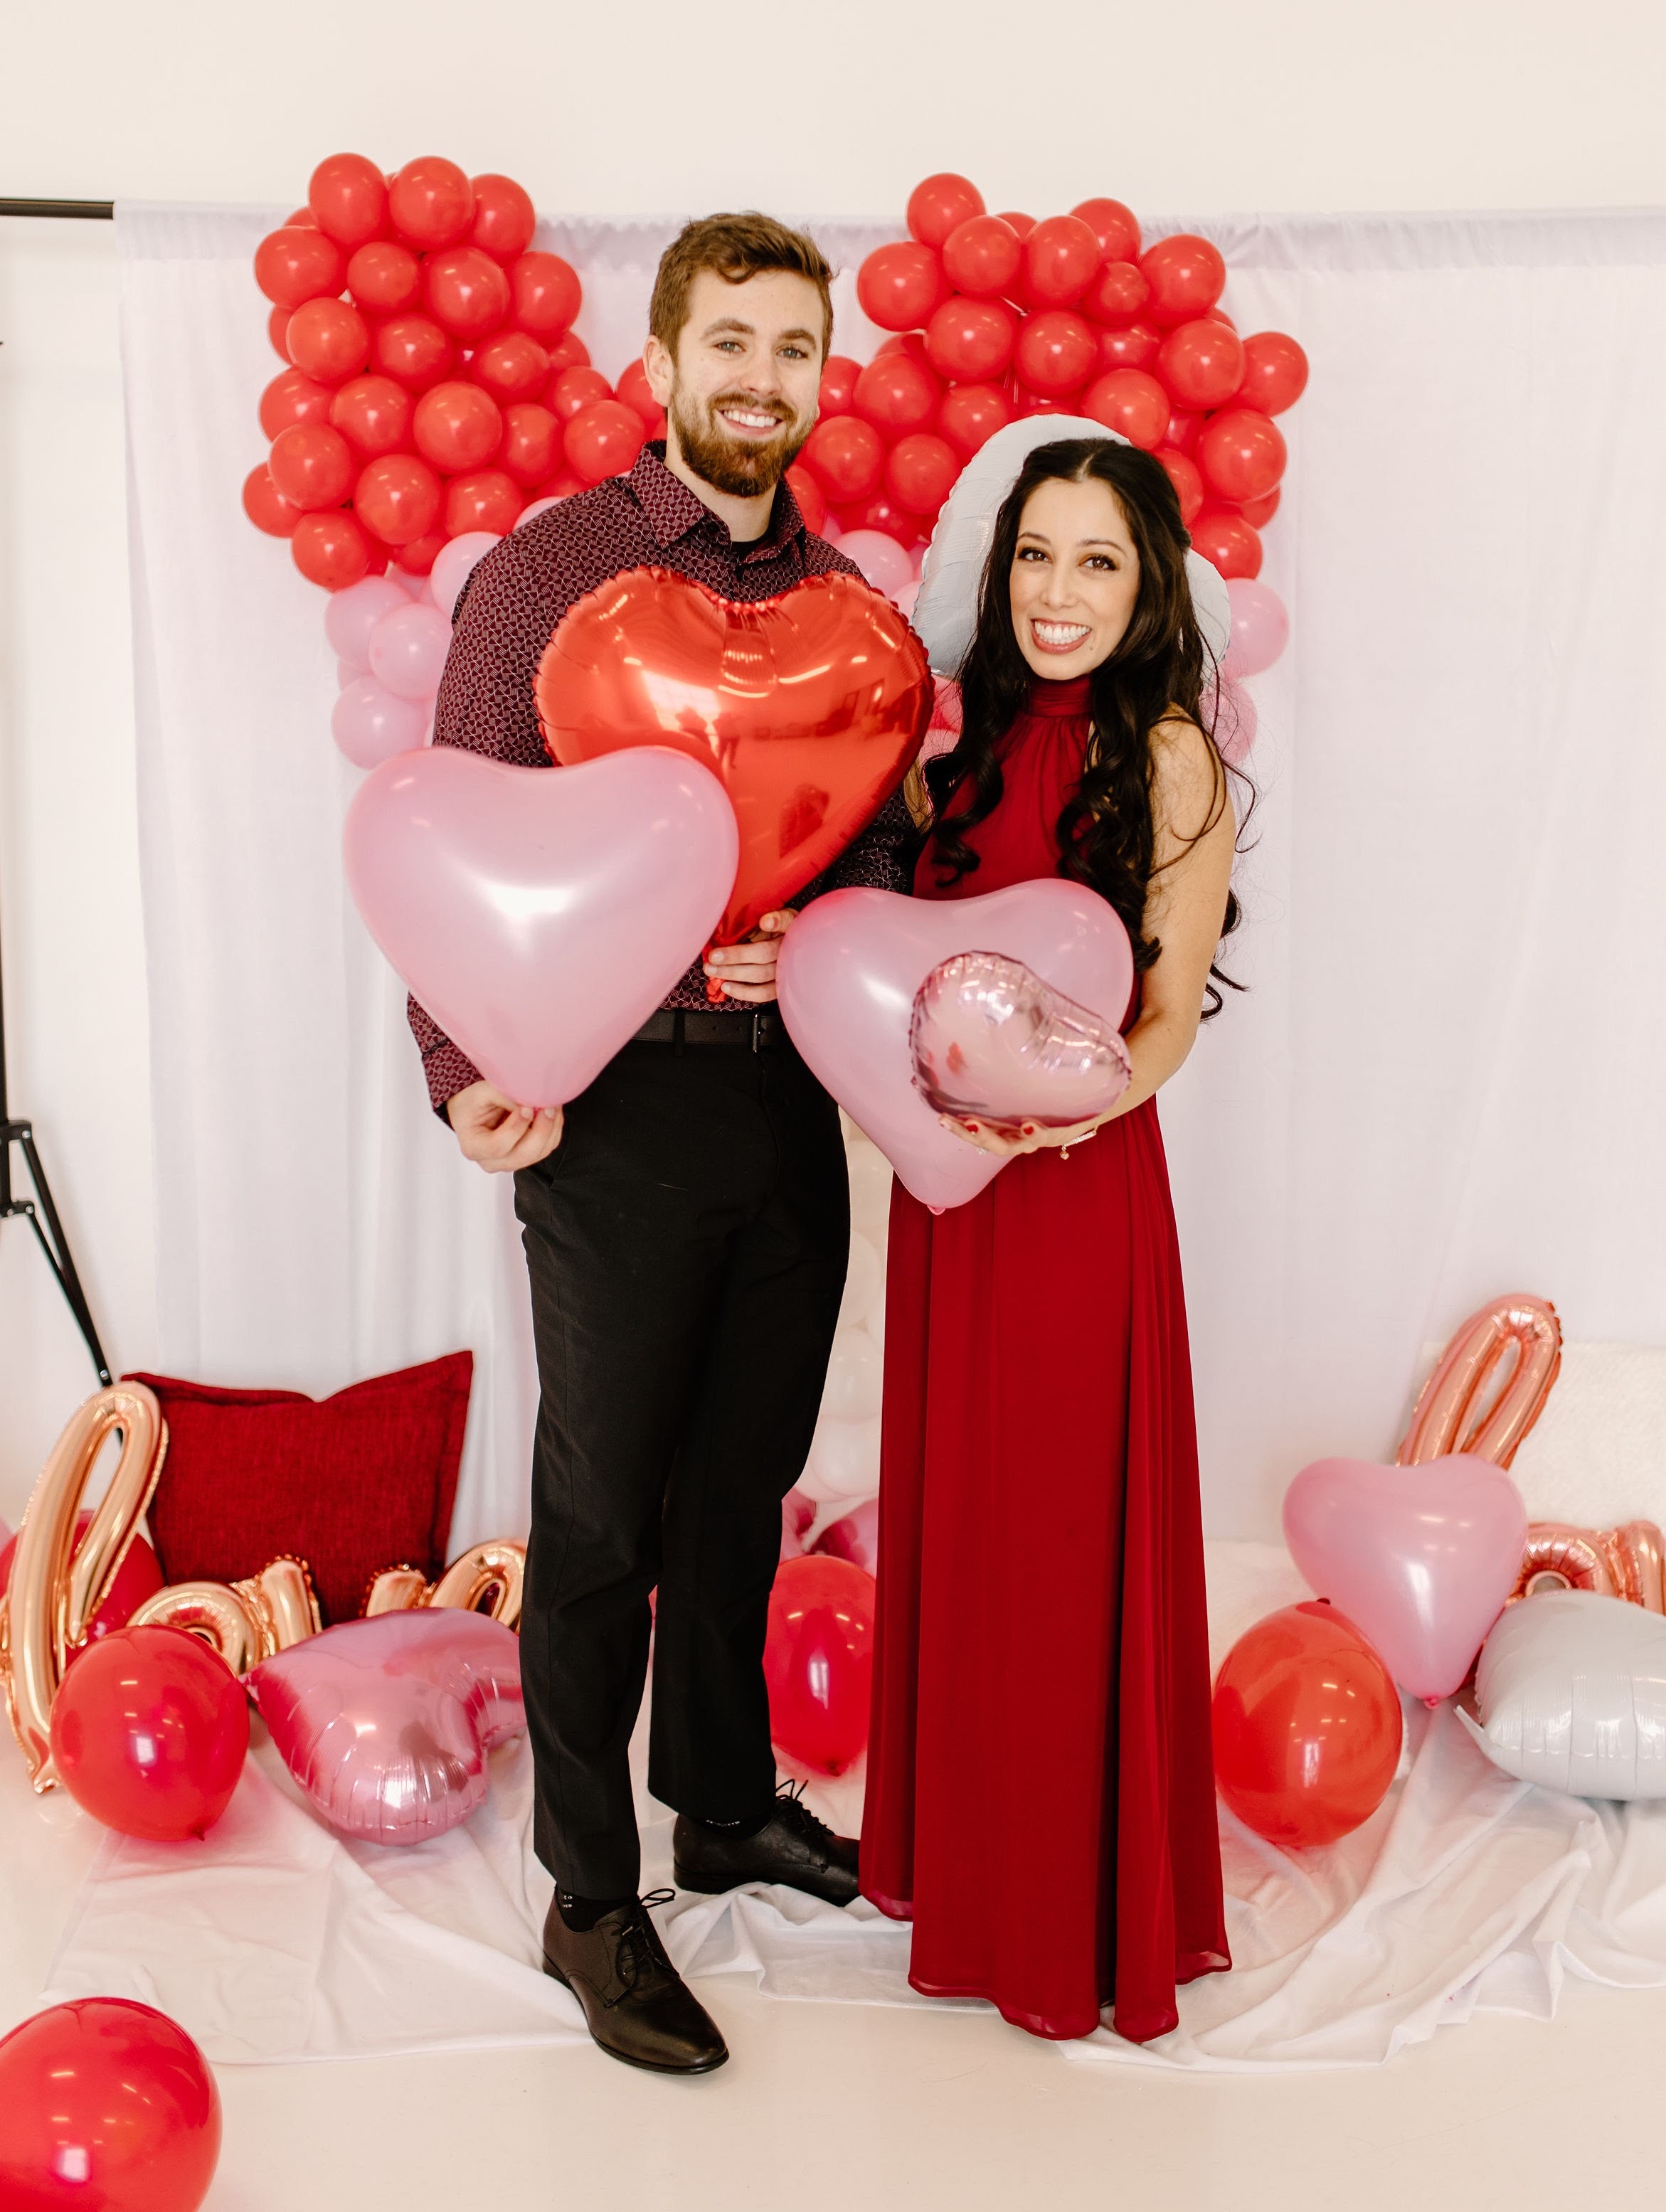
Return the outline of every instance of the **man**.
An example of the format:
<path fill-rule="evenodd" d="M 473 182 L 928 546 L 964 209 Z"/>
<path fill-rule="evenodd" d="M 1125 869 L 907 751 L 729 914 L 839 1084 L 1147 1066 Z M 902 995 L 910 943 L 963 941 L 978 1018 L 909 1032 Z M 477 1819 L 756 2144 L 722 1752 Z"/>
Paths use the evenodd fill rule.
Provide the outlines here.
<path fill-rule="evenodd" d="M 527 1259 L 541 1389 L 520 1652 L 537 1781 L 534 1844 L 558 1884 L 544 1935 L 545 1967 L 579 1994 L 594 2039 L 616 2057 L 664 2071 L 705 2072 L 727 2057 L 719 2030 L 675 1973 L 637 1893 L 641 1856 L 626 1757 L 650 1650 L 650 1593 L 658 1589 L 649 1787 L 676 1810 L 675 1866 L 678 1884 L 711 1893 L 751 1880 L 784 1881 L 842 1905 L 856 1895 L 856 1850 L 776 1790 L 762 1657 L 784 1497 L 803 1468 L 816 1419 L 849 1249 L 848 1188 L 836 1109 L 801 1063 L 771 1006 L 786 912 L 769 915 L 751 942 L 710 953 L 565 1115 L 504 1098 L 412 1003 L 431 1096 L 471 1161 L 514 1175 Z M 828 266 L 812 240 L 759 215 L 690 223 L 659 266 L 643 362 L 668 429 L 626 475 L 564 501 L 490 551 L 465 586 L 437 708 L 435 739 L 528 766 L 548 765 L 533 715 L 533 672 L 568 608 L 615 573 L 651 563 L 670 567 L 733 599 L 758 600 L 850 563 L 806 528 L 783 473 L 812 428 L 831 323 Z M 904 890 L 908 815 L 897 799 L 808 895 L 843 882 Z"/>

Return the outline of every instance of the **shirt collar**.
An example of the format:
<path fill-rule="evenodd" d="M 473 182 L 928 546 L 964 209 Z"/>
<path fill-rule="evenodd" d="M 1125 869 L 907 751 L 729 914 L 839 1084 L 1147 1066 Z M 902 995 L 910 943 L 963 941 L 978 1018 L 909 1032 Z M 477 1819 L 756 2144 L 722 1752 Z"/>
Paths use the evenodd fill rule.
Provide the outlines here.
<path fill-rule="evenodd" d="M 734 544 L 724 521 L 666 465 L 664 441 L 645 444 L 626 481 L 650 529 L 662 548 L 702 528 L 715 537 L 727 550 Z M 784 479 L 777 485 L 769 526 L 762 538 L 748 545 L 740 556 L 740 565 L 794 553 L 801 562 L 805 521 L 790 487 Z"/>

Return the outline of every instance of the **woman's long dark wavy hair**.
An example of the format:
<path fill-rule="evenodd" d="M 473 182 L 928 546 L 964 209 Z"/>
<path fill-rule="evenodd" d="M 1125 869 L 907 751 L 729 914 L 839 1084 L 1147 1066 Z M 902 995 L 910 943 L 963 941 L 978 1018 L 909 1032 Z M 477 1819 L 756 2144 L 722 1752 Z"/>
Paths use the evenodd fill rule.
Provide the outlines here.
<path fill-rule="evenodd" d="M 1145 915 L 1154 861 L 1152 734 L 1158 724 L 1180 714 L 1202 727 L 1218 763 L 1217 795 L 1201 837 L 1230 803 L 1228 775 L 1238 775 L 1253 806 L 1253 789 L 1223 758 L 1213 733 L 1216 665 L 1195 619 L 1185 559 L 1189 541 L 1170 477 L 1151 453 L 1111 441 L 1072 438 L 1033 449 L 998 515 L 982 585 L 976 633 L 959 674 L 963 724 L 955 749 L 930 761 L 925 770 L 933 820 L 927 842 L 945 886 L 977 867 L 980 860 L 963 834 L 992 813 L 1004 789 L 998 746 L 1025 707 L 1034 677 L 1016 641 L 1010 597 L 1011 579 L 1025 504 L 1040 483 L 1098 480 L 1112 491 L 1127 520 L 1140 563 L 1140 590 L 1127 629 L 1113 653 L 1091 673 L 1090 698 L 1092 732 L 1080 786 L 1059 817 L 1057 834 L 1062 872 L 1098 891 L 1116 910 L 1128 932 L 1138 973 L 1152 967 L 1162 949 L 1145 931 Z M 1204 1020 L 1221 1010 L 1220 985 L 1243 988 L 1213 964 Z M 1237 897 L 1229 890 L 1220 936 L 1230 936 L 1241 920 Z M 970 780 L 970 801 L 951 811 L 951 802 Z"/>

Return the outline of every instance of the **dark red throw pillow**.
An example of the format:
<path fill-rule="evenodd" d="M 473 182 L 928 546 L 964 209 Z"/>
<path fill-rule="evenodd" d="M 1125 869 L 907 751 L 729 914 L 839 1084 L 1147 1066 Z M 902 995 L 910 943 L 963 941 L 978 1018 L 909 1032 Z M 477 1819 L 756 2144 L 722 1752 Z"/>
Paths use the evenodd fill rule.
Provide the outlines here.
<path fill-rule="evenodd" d="M 293 1391 L 221 1389 L 146 1373 L 130 1376 L 157 1394 L 167 1425 L 169 1445 L 149 1517 L 153 1542 L 169 1583 L 205 1579 L 226 1583 L 252 1576 L 276 1557 L 290 1553 L 308 1562 L 326 1624 L 357 1616 L 369 1581 L 380 1569 L 399 1563 L 416 1566 L 433 1578 L 442 1570 L 458 1480 L 471 1380 L 472 1354 L 465 1351 L 399 1372 L 360 1382 L 321 1401 Z"/>

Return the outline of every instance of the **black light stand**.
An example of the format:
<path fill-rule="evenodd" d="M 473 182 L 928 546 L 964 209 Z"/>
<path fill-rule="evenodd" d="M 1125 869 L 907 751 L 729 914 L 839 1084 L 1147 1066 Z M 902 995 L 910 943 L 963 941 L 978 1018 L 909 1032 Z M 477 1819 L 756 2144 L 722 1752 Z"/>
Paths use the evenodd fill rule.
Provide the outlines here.
<path fill-rule="evenodd" d="M 7 1097 L 3 1008 L 3 975 L 0 972 L 0 1226 L 13 1218 L 27 1218 L 81 1330 L 101 1385 L 109 1386 L 112 1377 L 37 1150 L 30 1121 L 11 1118 Z M 112 212 L 111 203 L 0 199 L 0 215 L 108 219 Z M 33 1195 L 19 1195 L 13 1184 L 13 1146 L 21 1152 Z"/>

